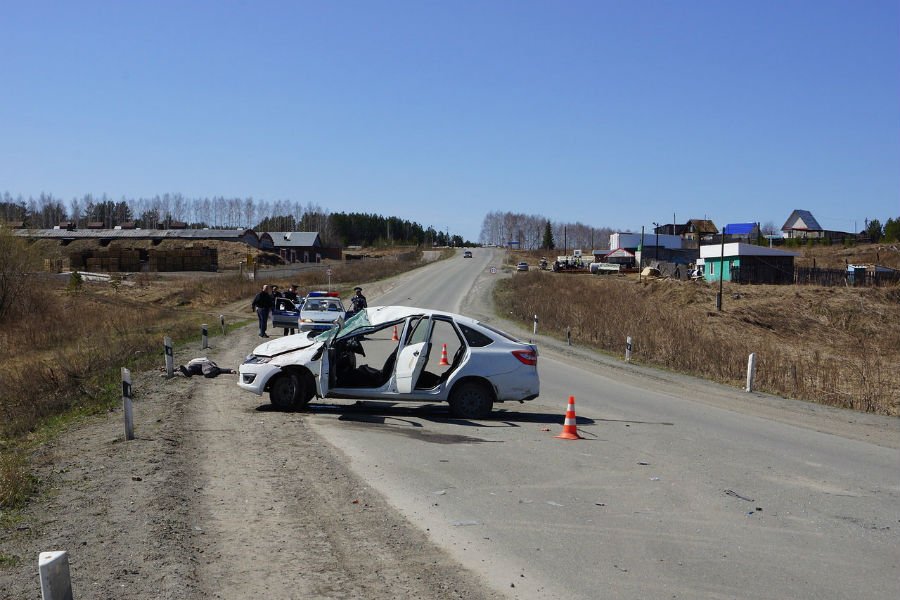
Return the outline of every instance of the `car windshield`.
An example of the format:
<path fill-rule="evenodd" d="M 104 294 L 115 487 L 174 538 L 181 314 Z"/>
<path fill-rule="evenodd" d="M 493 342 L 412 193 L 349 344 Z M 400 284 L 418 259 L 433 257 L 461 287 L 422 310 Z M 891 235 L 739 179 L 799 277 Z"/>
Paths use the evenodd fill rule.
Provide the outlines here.
<path fill-rule="evenodd" d="M 324 332 L 314 339 L 319 342 L 327 342 L 339 334 L 340 339 L 362 328 L 371 326 L 368 317 L 367 311 L 364 310 L 357 313 L 352 317 L 346 320 L 342 326 L 334 327 Z"/>
<path fill-rule="evenodd" d="M 304 310 L 313 311 L 318 311 L 325 310 L 324 302 L 320 300 L 307 300 L 303 307 Z"/>

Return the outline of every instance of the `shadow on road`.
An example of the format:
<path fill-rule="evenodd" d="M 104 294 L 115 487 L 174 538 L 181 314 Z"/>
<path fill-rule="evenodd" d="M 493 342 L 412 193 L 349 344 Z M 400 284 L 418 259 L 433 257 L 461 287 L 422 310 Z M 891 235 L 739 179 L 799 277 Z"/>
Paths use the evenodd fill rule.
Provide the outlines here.
<path fill-rule="evenodd" d="M 300 412 L 311 414 L 337 415 L 340 421 L 363 423 L 383 424 L 389 421 L 393 424 L 404 423 L 411 427 L 420 428 L 425 425 L 411 419 L 481 428 L 508 427 L 518 427 L 524 424 L 563 424 L 565 415 L 560 413 L 545 413 L 506 409 L 501 405 L 496 406 L 488 418 L 480 420 L 459 419 L 452 416 L 446 404 L 411 404 L 380 401 L 358 401 L 353 404 L 335 404 L 311 403 Z M 270 404 L 263 404 L 255 409 L 260 412 L 287 412 L 276 408 Z M 578 416 L 577 425 L 591 425 L 595 423 L 594 419 Z"/>

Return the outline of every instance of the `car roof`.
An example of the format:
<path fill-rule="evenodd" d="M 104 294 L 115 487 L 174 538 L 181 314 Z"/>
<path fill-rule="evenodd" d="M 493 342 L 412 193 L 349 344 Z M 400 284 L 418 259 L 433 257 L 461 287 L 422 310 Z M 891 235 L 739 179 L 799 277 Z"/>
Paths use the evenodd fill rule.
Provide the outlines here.
<path fill-rule="evenodd" d="M 460 314 L 423 308 L 392 305 L 394 306 L 379 306 L 369 307 L 365 309 L 369 323 L 374 326 L 394 321 L 398 321 L 413 316 L 442 316 L 454 319 L 456 322 L 464 324 L 478 324 L 477 320 Z"/>

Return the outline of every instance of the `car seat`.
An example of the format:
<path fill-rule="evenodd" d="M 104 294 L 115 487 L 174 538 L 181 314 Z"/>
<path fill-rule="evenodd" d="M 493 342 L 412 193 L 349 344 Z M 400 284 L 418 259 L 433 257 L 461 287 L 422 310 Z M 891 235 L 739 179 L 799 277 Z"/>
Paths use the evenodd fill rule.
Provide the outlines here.
<path fill-rule="evenodd" d="M 389 356 L 381 370 L 381 376 L 379 386 L 386 384 L 389 380 L 393 372 L 399 348 L 399 344 Z"/>

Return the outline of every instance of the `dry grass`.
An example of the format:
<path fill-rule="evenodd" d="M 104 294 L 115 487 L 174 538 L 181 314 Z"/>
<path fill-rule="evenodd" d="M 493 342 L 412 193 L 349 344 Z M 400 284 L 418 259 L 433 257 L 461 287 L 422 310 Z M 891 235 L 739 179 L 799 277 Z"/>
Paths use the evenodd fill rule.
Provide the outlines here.
<path fill-rule="evenodd" d="M 758 358 L 755 389 L 791 397 L 885 415 L 900 415 L 900 374 L 895 366 L 900 364 L 900 288 L 820 288 L 809 286 L 746 286 L 726 284 L 722 312 L 715 311 L 716 286 L 663 279 L 637 281 L 637 277 L 609 277 L 532 272 L 511 278 L 496 290 L 498 304 L 528 324 L 537 313 L 543 330 L 563 336 L 569 326 L 574 343 L 595 347 L 621 356 L 627 336 L 634 338 L 634 360 L 743 387 L 748 355 L 754 351 Z"/>

